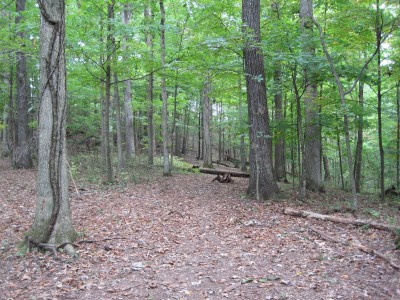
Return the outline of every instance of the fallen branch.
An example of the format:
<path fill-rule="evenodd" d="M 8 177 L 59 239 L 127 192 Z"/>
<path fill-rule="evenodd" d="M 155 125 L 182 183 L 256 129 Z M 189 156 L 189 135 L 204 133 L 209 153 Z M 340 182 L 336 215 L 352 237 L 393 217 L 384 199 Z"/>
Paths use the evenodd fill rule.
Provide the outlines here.
<path fill-rule="evenodd" d="M 391 261 L 391 259 L 387 257 L 383 254 L 373 249 L 358 243 L 356 243 L 349 241 L 343 241 L 336 239 L 333 237 L 323 232 L 311 227 L 307 227 L 310 231 L 315 233 L 322 238 L 329 241 L 347 246 L 354 247 L 368 254 L 374 255 L 379 257 L 381 258 L 390 264 L 394 269 L 399 270 L 400 266 Z"/>
<path fill-rule="evenodd" d="M 215 175 L 219 175 L 224 176 L 224 175 L 229 173 L 231 177 L 238 177 L 249 178 L 249 174 L 244 172 L 233 171 L 223 170 L 210 169 L 206 168 L 199 168 L 200 173 L 210 174 Z"/>
<path fill-rule="evenodd" d="M 313 218 L 321 220 L 325 220 L 338 223 L 350 224 L 356 226 L 367 226 L 371 228 L 393 232 L 396 232 L 397 227 L 393 226 L 365 220 L 359 219 L 348 219 L 340 217 L 333 216 L 321 214 L 310 211 L 298 210 L 290 208 L 284 208 L 284 214 L 298 217 L 302 217 Z"/>
<path fill-rule="evenodd" d="M 88 243 L 97 243 L 105 241 L 115 240 L 120 239 L 127 239 L 124 237 L 117 237 L 115 238 L 108 238 L 97 240 L 81 240 L 77 242 L 77 244 Z"/>

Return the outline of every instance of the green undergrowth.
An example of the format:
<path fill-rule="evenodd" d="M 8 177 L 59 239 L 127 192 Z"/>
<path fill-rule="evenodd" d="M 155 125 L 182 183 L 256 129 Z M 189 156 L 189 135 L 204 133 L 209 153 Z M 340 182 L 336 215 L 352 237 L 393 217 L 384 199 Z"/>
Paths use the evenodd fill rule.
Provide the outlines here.
<path fill-rule="evenodd" d="M 113 179 L 111 182 L 107 182 L 106 176 L 107 172 L 101 159 L 98 155 L 84 153 L 75 155 L 69 158 L 69 169 L 70 183 L 73 184 L 75 183 L 77 187 L 88 185 L 97 185 L 105 188 L 122 187 L 132 183 L 139 183 L 155 181 L 157 178 L 162 177 L 163 171 L 163 160 L 162 156 L 154 157 L 154 163 L 151 167 L 147 163 L 147 155 L 139 155 L 129 160 L 125 160 L 125 167 L 119 171 L 117 167 L 118 164 L 116 155 L 112 158 L 113 174 Z M 191 165 L 180 158 L 174 156 L 172 167 L 172 174 L 191 172 Z"/>

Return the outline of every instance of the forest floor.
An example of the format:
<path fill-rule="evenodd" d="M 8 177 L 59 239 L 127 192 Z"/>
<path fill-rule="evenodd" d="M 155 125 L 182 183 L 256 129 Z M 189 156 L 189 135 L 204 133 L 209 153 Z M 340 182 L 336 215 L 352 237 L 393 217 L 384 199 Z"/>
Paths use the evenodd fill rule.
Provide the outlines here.
<path fill-rule="evenodd" d="M 284 215 L 281 210 L 286 207 L 317 211 L 342 205 L 350 196 L 344 192 L 332 191 L 322 194 L 307 193 L 307 203 L 296 201 L 296 192 L 288 183 L 281 186 L 285 190 L 279 200 L 261 203 L 246 199 L 245 194 L 247 179 L 234 178 L 235 183 L 227 184 L 212 182 L 213 176 L 191 173 L 157 178 L 144 182 L 105 186 L 76 182 L 81 191 L 79 199 L 73 186 L 70 191 L 73 223 L 80 236 L 76 242 L 79 259 L 72 261 L 63 252 L 54 257 L 51 253 L 31 252 L 22 257 L 18 256 L 18 244 L 32 224 L 36 199 L 35 170 L 12 170 L 4 159 L 0 164 L 0 299 L 308 299 L 400 299 L 400 273 L 384 260 L 351 247 L 325 240 L 311 231 L 310 226 L 339 240 L 357 242 L 381 252 L 395 263 L 400 265 L 400 251 L 393 250 L 395 235 L 385 231 L 312 219 L 306 219 Z M 400 225 L 399 209 L 388 202 L 379 203 L 376 196 L 360 197 L 360 212 L 357 217 L 394 225 Z M 355 218 L 348 213 L 335 213 L 334 215 Z"/>

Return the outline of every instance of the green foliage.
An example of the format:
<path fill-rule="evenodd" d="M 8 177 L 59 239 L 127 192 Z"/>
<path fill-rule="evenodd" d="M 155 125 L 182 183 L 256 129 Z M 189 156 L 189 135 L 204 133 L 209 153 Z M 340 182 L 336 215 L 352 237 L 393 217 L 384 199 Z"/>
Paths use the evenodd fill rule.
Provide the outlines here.
<path fill-rule="evenodd" d="M 364 211 L 370 215 L 375 218 L 379 218 L 380 216 L 380 212 L 375 210 L 371 208 L 365 208 Z"/>

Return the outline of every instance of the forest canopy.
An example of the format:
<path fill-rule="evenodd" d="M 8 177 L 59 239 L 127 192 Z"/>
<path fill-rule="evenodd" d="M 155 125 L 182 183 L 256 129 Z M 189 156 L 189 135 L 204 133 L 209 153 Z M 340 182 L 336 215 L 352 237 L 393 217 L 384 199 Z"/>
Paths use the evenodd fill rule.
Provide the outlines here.
<path fill-rule="evenodd" d="M 68 0 L 66 4 L 66 55 L 68 112 L 67 119 L 67 141 L 70 155 L 90 151 L 100 151 L 108 180 L 112 179 L 112 168 L 122 169 L 128 160 L 146 154 L 150 165 L 156 155 L 182 156 L 190 150 L 202 161 L 211 153 L 211 161 L 231 161 L 245 170 L 250 151 L 249 129 L 252 125 L 249 119 L 243 49 L 248 42 L 262 53 L 265 77 L 258 75 L 252 80 L 265 82 L 269 124 L 268 139 L 273 146 L 272 157 L 276 179 L 285 179 L 289 174 L 300 186 L 304 178 L 307 189 L 324 190 L 324 180 L 345 189 L 353 189 L 350 177 L 354 176 L 354 189 L 375 192 L 393 184 L 399 189 L 399 126 L 400 70 L 399 4 L 395 1 L 361 1 L 339 0 L 292 1 L 288 0 L 260 1 L 260 39 L 254 43 L 254 30 L 242 22 L 242 1 L 152 1 L 90 1 Z M 0 124 L 3 156 L 10 156 L 17 168 L 23 145 L 29 144 L 29 155 L 35 158 L 39 91 L 39 4 L 34 1 L 26 1 L 26 7 L 18 9 L 17 1 L 2 1 L 0 5 L 0 70 L 2 77 L 0 84 Z M 114 144 L 118 159 L 117 167 L 107 154 Z M 346 161 L 350 153 L 353 166 Z M 21 67 L 21 56 L 25 61 L 25 68 Z M 26 80 L 22 88 L 17 83 Z M 306 157 L 311 152 L 314 159 Z M 209 142 L 212 150 L 206 150 Z M 315 176 L 318 182 L 312 185 Z"/>

